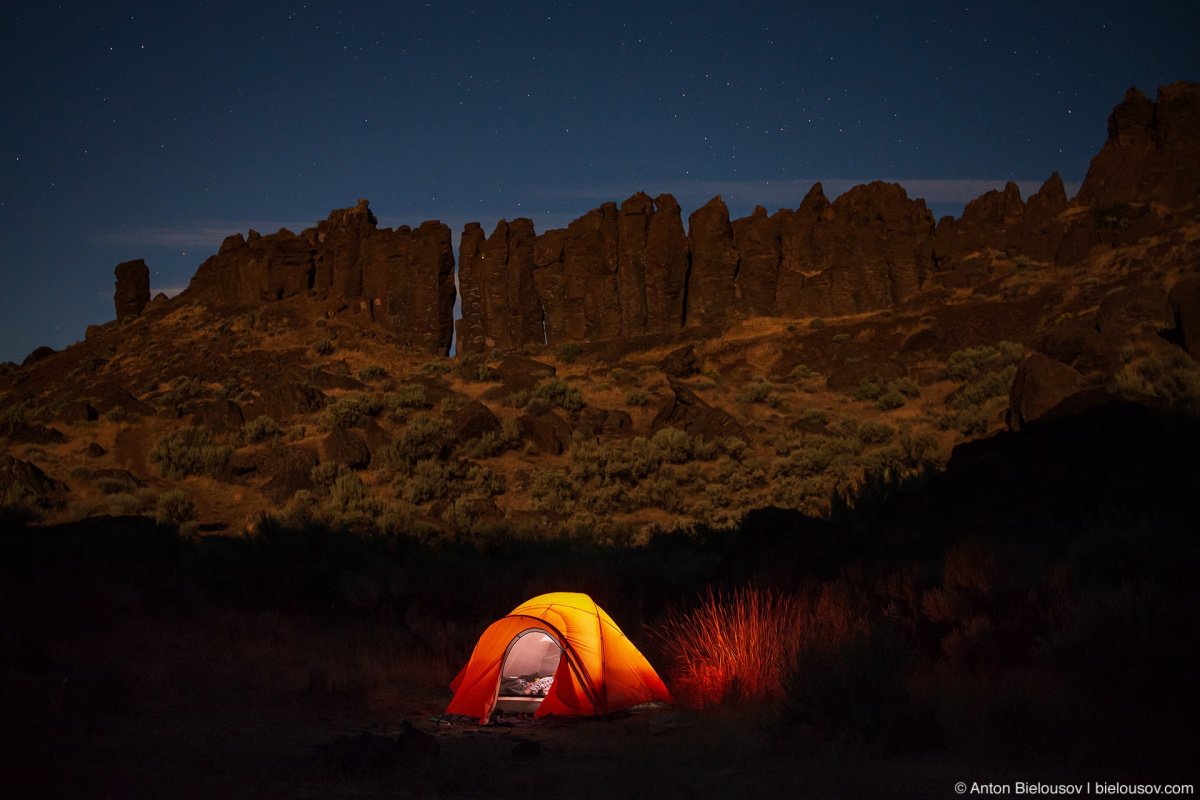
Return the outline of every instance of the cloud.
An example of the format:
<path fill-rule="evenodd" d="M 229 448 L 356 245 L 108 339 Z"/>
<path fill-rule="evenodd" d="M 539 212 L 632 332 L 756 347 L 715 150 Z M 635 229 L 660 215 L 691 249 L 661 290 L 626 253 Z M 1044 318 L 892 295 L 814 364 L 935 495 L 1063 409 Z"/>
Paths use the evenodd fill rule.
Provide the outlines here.
<path fill-rule="evenodd" d="M 255 230 L 264 234 L 277 232 L 282 227 L 295 233 L 312 226 L 312 222 L 299 222 L 258 221 L 249 223 L 239 222 L 220 223 L 216 222 L 185 222 L 171 226 L 133 228 L 99 235 L 98 240 L 103 243 L 128 247 L 160 247 L 181 248 L 211 246 L 215 250 L 226 237 L 235 233 Z"/>

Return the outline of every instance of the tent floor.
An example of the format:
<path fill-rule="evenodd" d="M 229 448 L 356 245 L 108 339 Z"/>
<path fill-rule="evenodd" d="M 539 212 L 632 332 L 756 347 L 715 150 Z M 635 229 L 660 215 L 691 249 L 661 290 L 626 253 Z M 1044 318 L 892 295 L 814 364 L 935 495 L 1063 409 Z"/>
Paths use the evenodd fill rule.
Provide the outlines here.
<path fill-rule="evenodd" d="M 540 706 L 544 698 L 537 697 L 499 696 L 495 705 L 495 709 L 506 714 L 534 714 Z"/>

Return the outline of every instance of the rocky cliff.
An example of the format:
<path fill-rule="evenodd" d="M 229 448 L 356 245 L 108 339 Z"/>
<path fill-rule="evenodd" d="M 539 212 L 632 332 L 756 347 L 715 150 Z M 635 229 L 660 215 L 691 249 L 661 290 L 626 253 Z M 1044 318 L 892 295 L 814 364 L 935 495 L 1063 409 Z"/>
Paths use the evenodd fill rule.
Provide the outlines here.
<path fill-rule="evenodd" d="M 910 300 L 931 284 L 953 288 L 978 286 L 1015 265 L 1072 266 L 1086 260 L 1093 248 L 1134 242 L 1166 229 L 1176 216 L 1200 205 L 1200 85 L 1180 82 L 1160 88 L 1157 102 L 1132 88 L 1110 116 L 1108 141 L 1093 161 L 1078 196 L 1071 201 L 1057 172 L 1026 201 L 1014 182 L 971 201 L 960 218 L 945 217 L 936 223 L 923 200 L 909 198 L 901 185 L 878 182 L 857 186 L 831 202 L 818 182 L 796 207 L 770 214 L 760 206 L 749 216 L 733 220 L 719 195 L 689 215 L 685 231 L 680 206 L 671 195 L 635 194 L 620 204 L 606 203 L 561 228 L 537 233 L 530 219 L 501 220 L 489 236 L 478 223 L 467 224 L 461 239 L 457 271 L 463 311 L 457 325 L 457 351 L 514 350 L 543 343 L 594 342 L 676 332 L 690 326 L 719 326 L 753 316 L 839 316 L 886 309 Z M 436 353 L 448 353 L 454 331 L 454 262 L 449 228 L 435 220 L 416 228 L 380 229 L 365 200 L 296 235 L 285 229 L 270 235 L 232 236 L 197 272 L 187 293 L 228 305 L 253 305 L 309 292 L 347 304 L 412 345 Z M 131 278 L 118 282 L 118 308 L 132 310 L 144 293 L 133 296 Z"/>
<path fill-rule="evenodd" d="M 398 336 L 401 342 L 433 352 L 448 354 L 453 334 L 452 314 L 456 297 L 451 229 L 437 221 L 424 222 L 417 228 L 379 229 L 366 200 L 360 200 L 355 207 L 332 211 L 327 219 L 297 235 L 285 229 L 263 237 L 253 230 L 245 237 L 239 234 L 226 238 L 217 254 L 201 264 L 185 295 L 220 305 L 251 306 L 311 292 L 341 300 Z"/>

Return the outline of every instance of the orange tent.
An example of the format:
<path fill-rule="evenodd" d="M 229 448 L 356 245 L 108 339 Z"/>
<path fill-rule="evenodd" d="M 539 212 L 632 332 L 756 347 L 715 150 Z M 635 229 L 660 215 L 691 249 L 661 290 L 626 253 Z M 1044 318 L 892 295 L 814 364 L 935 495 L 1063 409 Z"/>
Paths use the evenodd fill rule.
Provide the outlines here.
<path fill-rule="evenodd" d="M 586 594 L 561 592 L 542 595 L 526 602 L 485 630 L 466 665 L 450 685 L 455 692 L 445 716 L 469 717 L 485 725 L 496 710 L 547 715 L 575 716 L 601 714 L 646 702 L 671 700 L 668 690 L 648 662 L 604 611 Z"/>

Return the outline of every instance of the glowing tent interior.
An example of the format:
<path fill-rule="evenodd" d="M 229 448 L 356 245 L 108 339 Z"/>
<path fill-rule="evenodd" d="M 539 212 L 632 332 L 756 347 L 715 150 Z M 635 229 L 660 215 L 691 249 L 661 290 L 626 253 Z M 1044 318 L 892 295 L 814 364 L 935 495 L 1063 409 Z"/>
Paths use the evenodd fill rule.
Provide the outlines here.
<path fill-rule="evenodd" d="M 450 685 L 455 694 L 444 716 L 448 719 L 471 719 L 485 725 L 497 710 L 545 715 L 579 716 L 601 714 L 651 701 L 670 701 L 670 694 L 656 672 L 615 623 L 587 594 L 558 592 L 534 597 L 488 627 L 478 642 L 469 661 Z"/>

